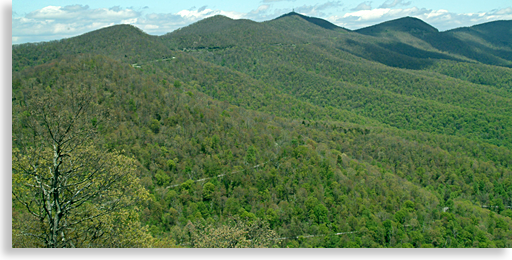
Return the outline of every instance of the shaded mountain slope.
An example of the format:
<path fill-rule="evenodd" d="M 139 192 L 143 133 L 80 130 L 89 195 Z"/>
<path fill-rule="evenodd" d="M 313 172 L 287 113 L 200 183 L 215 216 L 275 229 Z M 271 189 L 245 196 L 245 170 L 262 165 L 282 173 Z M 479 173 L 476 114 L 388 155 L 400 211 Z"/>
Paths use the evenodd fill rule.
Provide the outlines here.
<path fill-rule="evenodd" d="M 512 60 L 510 38 L 510 21 L 497 21 L 475 26 L 456 29 L 444 32 L 438 32 L 435 28 L 416 18 L 407 17 L 386 22 L 357 30 L 356 32 L 366 35 L 376 36 L 380 37 L 397 38 L 399 34 L 406 34 L 419 39 L 427 43 L 439 51 L 443 52 L 443 54 L 435 53 L 430 53 L 426 56 L 421 51 L 415 50 L 411 51 L 411 47 L 404 46 L 396 43 L 380 46 L 391 51 L 401 53 L 406 52 L 406 55 L 415 58 L 452 59 L 464 57 L 487 64 L 503 66 L 510 66 Z M 457 56 L 450 57 L 445 53 L 450 53 Z M 386 59 L 380 58 L 381 62 L 386 63 Z M 394 64 L 388 62 L 387 64 L 393 66 Z M 384 57 L 389 53 L 383 53 Z"/>
<path fill-rule="evenodd" d="M 375 25 L 359 29 L 354 31 L 362 34 L 376 36 L 382 36 L 387 33 L 398 32 L 404 32 L 420 38 L 424 37 L 426 35 L 440 32 L 435 28 L 421 20 L 417 18 L 411 17 L 405 17 L 397 19 L 388 21 Z"/>
<path fill-rule="evenodd" d="M 463 28 L 459 28 L 447 31 L 448 32 L 453 34 L 462 33 L 466 33 L 471 34 L 486 41 L 491 44 L 498 47 L 505 47 L 510 49 L 512 46 L 512 21 L 493 21 L 491 22 L 485 23 Z"/>
<path fill-rule="evenodd" d="M 486 64 L 510 67 L 512 66 L 511 23 L 511 21 L 497 21 L 465 28 L 460 28 L 444 32 L 437 35 L 430 35 L 426 40 L 435 47 L 441 50 L 462 55 Z"/>

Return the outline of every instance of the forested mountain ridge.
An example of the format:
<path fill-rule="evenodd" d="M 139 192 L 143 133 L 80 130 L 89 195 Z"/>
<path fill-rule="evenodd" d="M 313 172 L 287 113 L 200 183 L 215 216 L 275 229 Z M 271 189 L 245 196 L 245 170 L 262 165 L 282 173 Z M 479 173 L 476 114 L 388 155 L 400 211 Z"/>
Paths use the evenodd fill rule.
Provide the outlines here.
<path fill-rule="evenodd" d="M 405 17 L 394 20 L 385 22 L 375 25 L 359 29 L 354 31 L 362 34 L 369 35 L 377 36 L 386 32 L 391 31 L 397 31 L 406 32 L 416 36 L 421 37 L 427 34 L 440 32 L 435 28 L 421 20 L 417 18 L 411 17 Z"/>
<path fill-rule="evenodd" d="M 396 37 L 396 33 L 406 33 L 423 41 L 438 50 L 447 53 L 463 56 L 472 60 L 488 64 L 510 67 L 512 63 L 512 54 L 511 29 L 512 21 L 495 21 L 469 27 L 458 28 L 443 32 L 439 32 L 434 28 L 420 20 L 416 18 L 407 17 L 356 30 L 358 32 L 366 35 L 390 37 Z"/>
<path fill-rule="evenodd" d="M 447 31 L 454 34 L 460 32 L 466 32 L 474 35 L 481 38 L 490 43 L 496 46 L 510 47 L 510 44 L 512 44 L 511 37 L 510 38 L 512 21 L 501 20 L 475 25 L 470 27 L 466 27 L 458 28 Z"/>
<path fill-rule="evenodd" d="M 274 19 L 274 20 L 278 20 L 289 16 L 294 17 L 298 17 L 316 25 L 321 27 L 325 29 L 332 30 L 345 31 L 349 31 L 348 29 L 340 27 L 320 18 L 310 17 L 303 15 L 300 14 L 293 11 L 293 12 L 288 13 Z"/>
<path fill-rule="evenodd" d="M 371 41 L 361 36 L 343 32 L 331 37 L 333 32 L 312 24 L 298 16 L 291 15 L 264 24 L 279 30 L 284 42 L 296 42 L 288 45 L 278 44 L 258 44 L 238 38 L 240 42 L 237 46 L 206 51 L 188 51 L 194 56 L 206 61 L 226 66 L 267 82 L 274 81 L 273 84 L 281 87 L 286 93 L 308 99 L 314 98 L 315 102 L 321 102 L 323 106 L 328 105 L 354 111 L 371 118 L 383 118 L 382 122 L 401 128 L 416 129 L 429 128 L 429 132 L 470 135 L 474 138 L 483 138 L 494 144 L 504 144 L 502 135 L 508 135 L 509 120 L 498 115 L 508 113 L 510 105 L 503 104 L 501 111 L 490 112 L 498 107 L 493 104 L 478 104 L 482 102 L 493 102 L 501 99 L 508 103 L 510 95 L 493 88 L 488 88 L 426 74 L 394 69 L 366 60 L 362 60 L 343 50 L 347 49 L 342 42 L 359 41 L 366 41 L 374 45 Z M 393 117 L 389 114 L 383 116 L 382 112 L 394 108 L 388 106 L 390 99 L 410 108 L 408 115 Z M 470 122 L 470 126 L 462 131 L 452 117 L 465 117 L 461 121 Z M 503 130 L 495 129 L 492 135 L 482 135 L 481 131 L 490 132 L 484 129 L 497 122 Z M 213 40 L 220 46 L 224 38 L 233 39 L 227 31 Z M 436 60 L 424 58 L 421 60 L 429 60 L 431 64 L 446 63 L 443 59 Z M 173 38 L 171 33 L 168 37 L 171 44 L 182 39 L 180 37 Z M 374 110 L 364 104 L 368 103 L 379 108 Z M 297 29 L 291 31 L 288 24 L 293 24 Z M 386 58 L 397 59 L 391 52 Z M 431 118 L 436 118 L 442 122 L 430 122 Z M 415 110 L 420 114 L 409 114 Z M 440 114 L 450 114 L 449 118 Z M 331 88 L 326 94 L 326 87 Z M 412 122 L 407 118 L 412 115 Z M 472 109 L 487 111 L 473 111 Z M 317 86 L 321 91 L 315 90 Z M 460 87 L 464 89 L 455 90 Z M 489 91 L 494 93 L 483 93 Z"/>
<path fill-rule="evenodd" d="M 412 20 L 412 28 L 388 30 L 385 36 L 364 34 L 340 28 L 320 19 L 292 13 L 264 23 L 215 16 L 160 37 L 150 36 L 130 25 L 114 26 L 62 41 L 13 46 L 13 152 L 23 151 L 21 140 L 30 132 L 26 123 L 32 104 L 41 96 L 73 98 L 70 93 L 86 91 L 95 107 L 109 111 L 110 121 L 103 123 L 90 122 L 98 129 L 93 148 L 99 151 L 119 151 L 124 156 L 133 158 L 140 185 L 148 191 L 150 197 L 129 209 L 137 218 L 120 219 L 132 227 L 147 225 L 147 229 L 126 230 L 114 224 L 110 227 L 120 239 L 97 240 L 95 233 L 78 241 L 77 246 L 144 247 L 512 247 L 512 109 L 512 72 L 510 68 L 489 64 L 458 53 L 437 49 L 421 37 L 440 32 L 414 18 L 388 22 L 386 26 Z M 41 246 L 36 240 L 19 235 L 37 221 L 13 198 L 13 247 Z M 13 159 L 13 177 L 22 165 Z M 396 64 L 394 54 L 407 58 Z M 478 29 L 485 31 L 495 27 L 488 25 Z M 13 188 L 20 182 L 17 176 Z"/>
<path fill-rule="evenodd" d="M 68 55 L 85 54 L 89 53 L 106 55 L 117 60 L 133 64 L 138 62 L 155 60 L 164 57 L 170 56 L 169 48 L 160 43 L 159 37 L 148 35 L 138 28 L 130 25 L 116 25 L 84 34 L 80 36 L 61 40 L 42 43 L 30 43 L 18 45 L 13 45 L 12 57 L 13 61 L 12 68 L 14 72 L 29 67 L 49 62 L 55 59 Z"/>

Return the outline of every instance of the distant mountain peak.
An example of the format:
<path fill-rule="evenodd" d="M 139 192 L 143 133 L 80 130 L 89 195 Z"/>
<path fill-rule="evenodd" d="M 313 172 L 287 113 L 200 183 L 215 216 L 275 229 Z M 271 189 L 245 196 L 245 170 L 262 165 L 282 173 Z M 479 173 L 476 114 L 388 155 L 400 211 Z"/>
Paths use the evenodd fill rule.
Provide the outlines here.
<path fill-rule="evenodd" d="M 297 16 L 309 22 L 328 30 L 340 29 L 347 30 L 347 29 L 338 26 L 326 20 L 319 18 L 306 16 L 302 14 L 293 11 L 282 15 L 277 18 L 273 20 L 278 20 L 286 17 L 290 17 Z"/>
<path fill-rule="evenodd" d="M 211 16 L 204 19 L 205 20 L 219 20 L 231 21 L 235 20 L 231 18 L 220 14 L 216 14 L 218 15 Z"/>
<path fill-rule="evenodd" d="M 473 35 L 473 36 L 484 40 L 496 46 L 500 46 L 509 49 L 512 44 L 512 20 L 498 20 L 480 24 L 474 25 L 470 27 L 463 27 L 450 30 L 445 32 L 454 35 L 458 35 L 462 37 L 461 33 Z"/>
<path fill-rule="evenodd" d="M 294 11 L 287 13 L 282 15 L 275 19 L 279 19 L 287 16 L 295 16 L 293 15 L 300 16 L 305 16 Z"/>
<path fill-rule="evenodd" d="M 409 33 L 416 36 L 427 34 L 440 32 L 436 28 L 432 26 L 420 19 L 413 17 L 406 16 L 408 17 L 399 18 L 394 20 L 388 21 L 375 25 L 356 30 L 356 32 L 363 34 L 376 36 L 384 32 L 388 32 L 392 31 Z"/>

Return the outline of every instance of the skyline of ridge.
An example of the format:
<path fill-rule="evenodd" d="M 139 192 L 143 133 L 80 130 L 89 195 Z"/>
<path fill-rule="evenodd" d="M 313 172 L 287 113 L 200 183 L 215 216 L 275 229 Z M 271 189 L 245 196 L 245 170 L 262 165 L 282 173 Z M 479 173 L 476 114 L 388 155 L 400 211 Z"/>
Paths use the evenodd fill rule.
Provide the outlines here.
<path fill-rule="evenodd" d="M 88 31 L 82 33 L 77 35 L 55 40 L 61 40 L 71 38 L 78 37 L 84 34 L 115 26 L 124 25 L 130 25 L 140 29 L 143 33 L 154 36 L 163 36 L 167 34 L 171 33 L 175 31 L 189 26 L 201 21 L 209 19 L 213 17 L 224 17 L 231 20 L 248 20 L 259 23 L 268 22 L 280 19 L 288 16 L 295 15 L 299 16 L 309 22 L 325 28 L 324 26 L 317 24 L 317 22 L 328 24 L 332 26 L 352 32 L 359 33 L 368 29 L 390 24 L 396 22 L 401 21 L 408 18 L 416 19 L 425 24 L 437 30 L 439 33 L 457 30 L 463 28 L 470 28 L 481 25 L 495 23 L 495 22 L 512 21 L 512 19 L 508 20 L 498 20 L 475 24 L 470 26 L 463 26 L 443 31 L 437 28 L 433 25 L 419 18 L 411 16 L 405 16 L 401 17 L 380 22 L 375 24 L 360 28 L 356 29 L 351 29 L 339 26 L 319 17 L 309 16 L 294 11 L 290 11 L 292 12 L 285 13 L 275 18 L 263 21 L 256 21 L 249 19 L 242 18 L 236 19 L 220 14 L 204 18 L 188 25 L 184 26 L 172 31 L 170 31 L 160 35 L 156 35 L 152 34 L 136 25 L 132 24 L 117 24 L 111 25 L 96 29 Z M 48 42 L 54 40 L 47 40 L 49 41 L 33 42 L 28 42 L 20 43 L 18 44 L 30 43 L 39 43 Z M 13 45 L 17 45 L 17 43 L 12 42 Z"/>
<path fill-rule="evenodd" d="M 87 0 L 76 2 L 57 0 L 30 1 L 20 0 L 12 3 L 12 44 L 56 40 L 76 36 L 87 32 L 117 24 L 132 24 L 152 35 L 163 35 L 213 15 L 222 15 L 235 19 L 248 19 L 259 22 L 271 20 L 292 11 L 308 16 L 320 18 L 340 27 L 355 30 L 406 16 L 419 18 L 441 31 L 497 20 L 512 20 L 512 7 L 509 2 L 500 0 L 487 1 L 483 4 L 476 2 L 469 2 L 464 5 L 457 5 L 446 1 L 398 0 L 364 1 L 359 0 L 339 1 L 330 1 L 314 3 L 301 0 L 290 1 L 282 0 L 269 0 L 247 1 L 240 3 L 229 1 L 216 2 L 196 0 L 184 2 L 163 2 L 156 0 L 148 0 L 143 3 L 129 0 L 121 3 L 109 0 L 99 2 Z"/>

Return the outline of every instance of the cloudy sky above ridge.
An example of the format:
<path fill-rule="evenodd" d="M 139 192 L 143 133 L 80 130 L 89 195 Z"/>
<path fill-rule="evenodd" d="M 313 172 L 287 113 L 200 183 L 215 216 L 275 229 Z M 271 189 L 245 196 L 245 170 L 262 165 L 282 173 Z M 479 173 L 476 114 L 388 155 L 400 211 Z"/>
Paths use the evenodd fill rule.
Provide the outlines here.
<path fill-rule="evenodd" d="M 179 1 L 169 0 L 165 1 L 149 0 L 142 1 L 126 0 L 81 1 L 65 0 L 12 0 L 12 44 L 55 40 L 76 36 L 94 30 L 117 24 L 132 24 L 153 35 L 162 35 L 205 18 L 219 14 L 235 19 L 249 19 L 260 22 L 273 19 L 292 10 L 302 14 L 325 19 L 337 25 L 350 29 L 358 29 L 385 21 L 407 16 L 417 17 L 442 31 L 497 20 L 512 20 L 512 2 L 508 0 L 496 0 L 480 1 L 470 0 L 462 1 L 440 0 L 380 0 L 368 1 L 356 0 L 330 1 L 318 0 L 314 1 L 290 0 L 257 0 L 243 1 L 237 0 L 205 1 L 199 0 Z"/>

